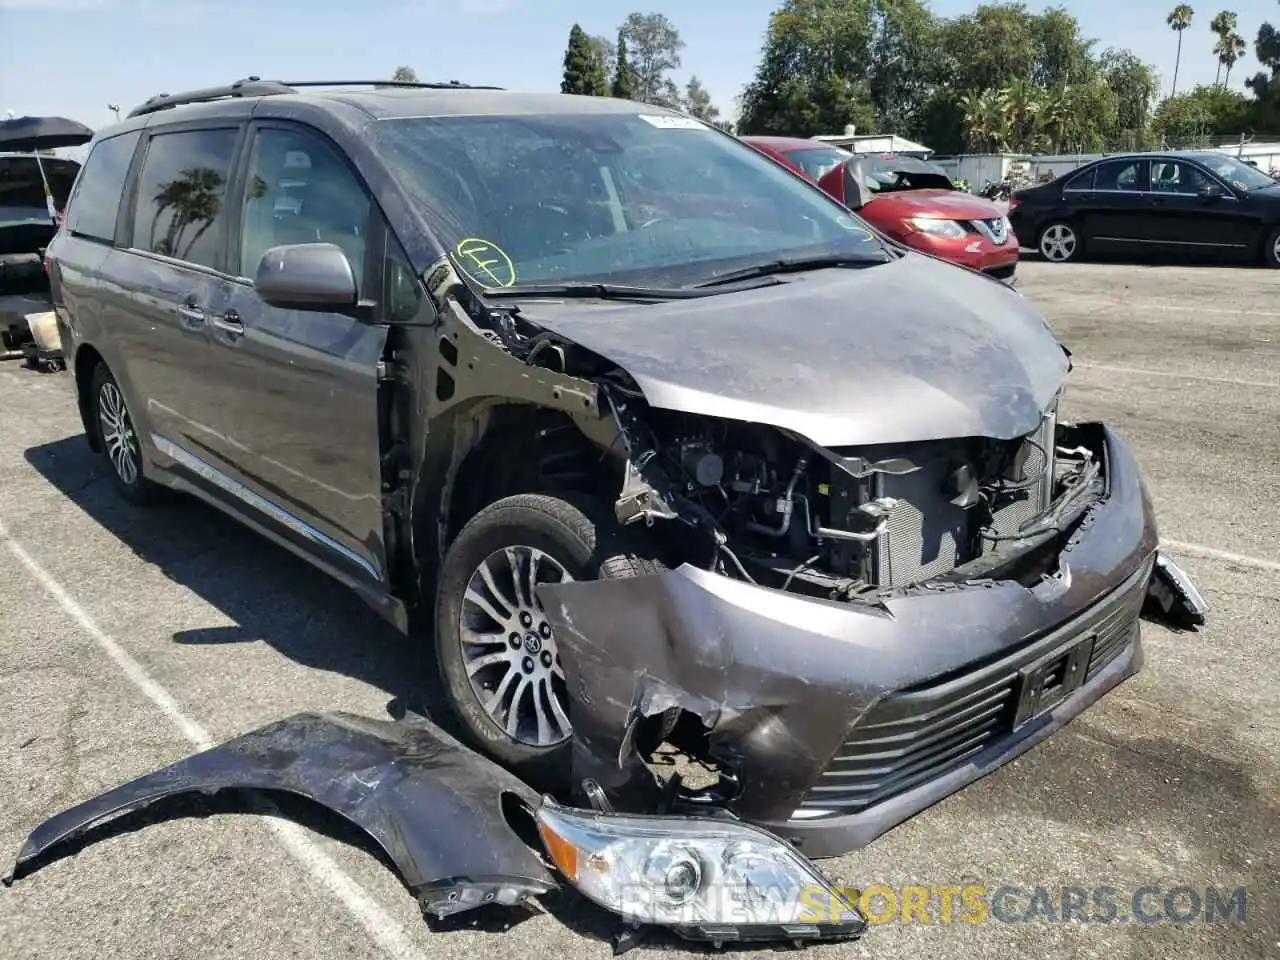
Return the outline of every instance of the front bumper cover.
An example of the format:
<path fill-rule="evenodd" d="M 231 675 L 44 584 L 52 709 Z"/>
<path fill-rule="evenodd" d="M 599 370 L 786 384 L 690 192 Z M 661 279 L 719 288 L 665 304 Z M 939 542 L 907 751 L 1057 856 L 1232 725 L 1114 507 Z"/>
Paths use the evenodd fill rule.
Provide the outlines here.
<path fill-rule="evenodd" d="M 641 720 L 678 708 L 700 718 L 708 734 L 708 754 L 737 781 L 727 803 L 733 813 L 797 843 L 810 856 L 838 855 L 855 849 L 965 784 L 991 771 L 1058 728 L 1142 665 L 1136 623 L 1110 662 L 1061 702 L 993 742 L 960 765 L 853 816 L 794 817 L 862 717 L 889 694 L 961 674 L 1020 653 L 1034 653 L 1086 631 L 1111 600 L 1130 606 L 1146 589 L 1158 541 L 1151 503 L 1129 450 L 1105 425 L 1090 424 L 1104 452 L 1106 488 L 1061 550 L 1055 575 L 1030 588 L 1009 580 L 926 584 L 885 595 L 875 606 L 809 599 L 734 581 L 688 565 L 655 576 L 543 586 L 540 593 L 563 653 L 573 718 L 575 779 L 596 781 L 617 809 L 652 810 L 659 787 L 632 742 Z"/>

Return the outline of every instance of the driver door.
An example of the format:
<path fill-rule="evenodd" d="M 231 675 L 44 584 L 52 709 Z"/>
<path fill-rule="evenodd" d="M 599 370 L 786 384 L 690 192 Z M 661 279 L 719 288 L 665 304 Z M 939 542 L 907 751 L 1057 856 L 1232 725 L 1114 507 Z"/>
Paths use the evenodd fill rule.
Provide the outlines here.
<path fill-rule="evenodd" d="M 261 254 L 275 245 L 311 242 L 336 242 L 349 257 L 363 294 L 376 274 L 373 229 L 381 230 L 381 218 L 359 174 L 331 142 L 310 128 L 271 121 L 251 125 L 232 203 L 231 273 L 238 278 L 225 284 L 222 300 L 209 316 L 212 355 L 207 377 L 217 398 L 214 428 L 207 441 L 210 464 L 224 476 L 220 482 L 254 519 L 266 524 L 332 574 L 367 592 L 387 590 L 387 561 L 384 548 L 378 415 L 378 368 L 386 338 L 386 328 L 338 314 L 281 309 L 266 305 L 256 294 L 253 281 Z"/>
<path fill-rule="evenodd" d="M 1229 188 L 1197 165 L 1185 159 L 1159 159 L 1152 161 L 1148 216 L 1144 217 L 1142 239 L 1166 252 L 1207 256 L 1228 254 L 1234 256 L 1248 253 L 1256 232 L 1255 224 L 1240 212 L 1240 202 Z M 1218 197 L 1202 196 L 1203 189 L 1214 184 L 1223 191 Z"/>

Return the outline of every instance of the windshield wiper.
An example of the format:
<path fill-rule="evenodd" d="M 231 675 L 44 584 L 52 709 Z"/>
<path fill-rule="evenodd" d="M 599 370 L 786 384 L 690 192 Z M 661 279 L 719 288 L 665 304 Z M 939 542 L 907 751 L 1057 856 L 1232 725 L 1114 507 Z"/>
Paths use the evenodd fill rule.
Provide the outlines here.
<path fill-rule="evenodd" d="M 694 285 L 692 290 L 725 285 L 756 278 L 835 267 L 864 267 L 886 263 L 889 260 L 871 259 L 829 254 L 815 256 L 783 258 L 742 268 L 724 273 L 704 282 Z"/>
<path fill-rule="evenodd" d="M 494 299 L 549 298 L 594 299 L 621 301 L 641 301 L 686 299 L 709 296 L 709 291 L 687 288 L 649 287 L 591 282 L 566 282 L 562 283 L 529 283 L 495 289 L 487 288 L 482 292 L 485 297 Z"/>

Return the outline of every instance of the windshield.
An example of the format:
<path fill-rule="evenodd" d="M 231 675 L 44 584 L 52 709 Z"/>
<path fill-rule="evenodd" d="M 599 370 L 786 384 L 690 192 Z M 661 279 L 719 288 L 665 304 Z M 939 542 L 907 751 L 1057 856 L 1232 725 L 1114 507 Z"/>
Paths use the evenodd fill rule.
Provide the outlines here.
<path fill-rule="evenodd" d="M 853 157 L 851 153 L 832 147 L 821 147 L 800 149 L 786 152 L 786 157 L 804 171 L 808 176 L 817 181 Z"/>
<path fill-rule="evenodd" d="M 933 168 L 923 164 L 896 164 L 892 162 L 865 161 L 862 167 L 863 179 L 869 191 L 875 193 L 925 189 L 938 189 L 949 190 L 954 189 L 954 184 L 941 169 Z"/>
<path fill-rule="evenodd" d="M 1256 168 L 1226 155 L 1202 156 L 1198 159 L 1215 174 L 1234 187 L 1246 191 L 1276 186 L 1277 181 Z"/>
<path fill-rule="evenodd" d="M 884 262 L 889 252 L 845 208 L 750 147 L 695 120 L 671 115 L 587 113 L 546 115 L 438 117 L 383 120 L 371 124 L 371 133 L 407 192 L 417 202 L 458 266 L 480 285 L 489 288 L 586 281 L 670 288 L 702 282 L 743 266 L 785 257 L 829 255 L 845 259 Z"/>

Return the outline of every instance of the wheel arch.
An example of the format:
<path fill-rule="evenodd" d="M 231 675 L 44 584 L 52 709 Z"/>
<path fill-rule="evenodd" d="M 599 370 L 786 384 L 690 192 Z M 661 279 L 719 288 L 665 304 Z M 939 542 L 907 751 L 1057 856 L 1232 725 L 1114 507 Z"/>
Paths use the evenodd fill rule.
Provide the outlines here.
<path fill-rule="evenodd" d="M 446 550 L 464 524 L 491 502 L 518 493 L 575 492 L 616 499 L 622 480 L 621 469 L 586 433 L 573 414 L 541 405 L 490 398 L 440 416 L 430 429 L 434 456 L 425 458 L 415 486 L 412 515 L 414 551 L 419 570 L 421 598 L 433 595 L 435 575 Z"/>

